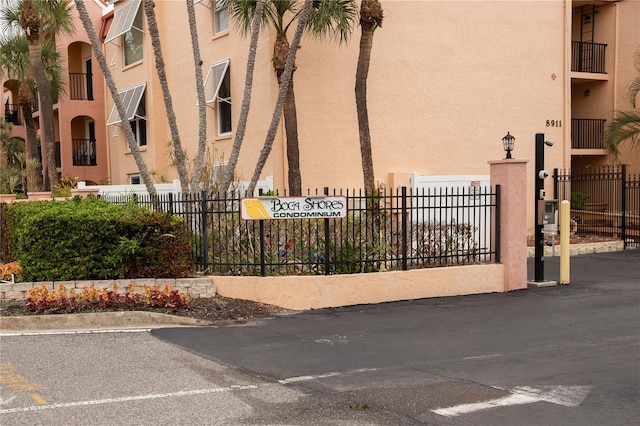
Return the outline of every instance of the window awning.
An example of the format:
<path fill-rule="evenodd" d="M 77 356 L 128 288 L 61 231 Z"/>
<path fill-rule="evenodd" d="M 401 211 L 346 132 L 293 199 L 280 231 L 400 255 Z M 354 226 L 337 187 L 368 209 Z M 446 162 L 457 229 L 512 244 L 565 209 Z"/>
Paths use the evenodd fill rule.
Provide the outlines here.
<path fill-rule="evenodd" d="M 132 26 L 141 4 L 141 0 L 132 0 L 121 8 L 115 10 L 114 17 L 106 37 L 105 39 L 105 43 L 109 42 L 131 30 Z"/>
<path fill-rule="evenodd" d="M 210 68 L 204 83 L 205 97 L 206 102 L 209 103 L 216 101 L 220 88 L 229 65 L 229 59 L 213 64 Z"/>
<path fill-rule="evenodd" d="M 146 82 L 119 93 L 120 97 L 122 100 L 126 113 L 126 120 L 129 121 L 134 119 L 146 87 Z M 115 104 L 112 109 L 106 125 L 112 125 L 120 123 L 122 120 L 119 115 Z"/>

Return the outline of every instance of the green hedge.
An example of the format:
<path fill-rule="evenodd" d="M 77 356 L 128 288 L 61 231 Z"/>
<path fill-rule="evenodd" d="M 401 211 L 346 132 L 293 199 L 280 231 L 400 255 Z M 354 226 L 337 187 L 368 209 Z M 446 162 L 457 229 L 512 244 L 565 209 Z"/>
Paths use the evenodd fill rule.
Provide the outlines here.
<path fill-rule="evenodd" d="M 3 244 L 1 256 L 4 261 L 18 260 L 22 268 L 21 281 L 74 280 L 161 277 L 177 278 L 190 276 L 192 269 L 190 258 L 191 248 L 187 229 L 182 219 L 167 214 L 155 212 L 132 204 L 119 206 L 94 198 L 82 199 L 78 197 L 70 200 L 18 203 L 5 206 L 3 214 L 3 233 L 10 235 L 7 242 Z"/>

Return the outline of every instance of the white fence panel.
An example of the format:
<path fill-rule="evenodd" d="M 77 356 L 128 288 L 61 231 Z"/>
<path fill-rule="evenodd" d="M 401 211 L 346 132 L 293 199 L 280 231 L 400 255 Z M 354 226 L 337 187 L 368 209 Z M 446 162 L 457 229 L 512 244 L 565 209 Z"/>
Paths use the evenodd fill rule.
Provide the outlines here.
<path fill-rule="evenodd" d="M 456 224 L 469 224 L 473 230 L 473 241 L 481 248 L 489 247 L 491 217 L 487 217 L 485 206 L 492 202 L 491 197 L 480 194 L 491 194 L 490 181 L 490 175 L 453 175 L 427 176 L 411 173 L 411 221 L 420 223 L 425 222 L 451 225 Z"/>

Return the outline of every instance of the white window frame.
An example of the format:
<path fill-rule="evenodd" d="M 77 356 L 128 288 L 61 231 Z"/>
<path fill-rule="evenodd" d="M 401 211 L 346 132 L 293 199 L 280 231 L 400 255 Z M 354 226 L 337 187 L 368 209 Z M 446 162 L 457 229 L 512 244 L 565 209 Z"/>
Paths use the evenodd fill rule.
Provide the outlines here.
<path fill-rule="evenodd" d="M 223 98 L 218 95 L 227 75 L 230 80 L 230 62 L 229 58 L 211 65 L 204 84 L 205 88 L 205 99 L 208 104 L 216 102 L 217 132 L 218 136 L 225 136 L 231 134 L 233 130 L 232 123 L 229 123 L 230 130 L 223 132 L 221 126 L 223 120 L 221 115 L 223 108 L 227 108 L 225 104 L 231 105 L 231 96 Z M 229 80 L 229 94 L 231 94 L 231 86 Z"/>
<path fill-rule="evenodd" d="M 213 0 L 214 28 L 214 35 L 218 36 L 217 35 L 228 32 L 229 26 L 229 21 L 228 12 L 226 8 L 220 7 L 220 0 Z"/>
<path fill-rule="evenodd" d="M 129 175 L 129 183 L 132 185 L 136 185 L 143 184 L 143 182 L 140 174 L 131 174 L 133 175 Z M 137 182 L 133 182 L 136 181 L 137 179 Z"/>
<path fill-rule="evenodd" d="M 231 105 L 231 96 L 230 73 L 228 66 L 221 81 L 220 88 L 218 91 L 217 101 L 217 105 L 216 109 L 217 111 L 218 135 L 222 136 L 231 134 L 233 130 Z M 224 86 L 225 79 L 228 79 L 228 90 L 229 96 L 224 98 L 220 97 L 220 89 Z M 222 114 L 223 112 L 223 107 L 226 112 L 228 107 L 228 121 L 227 125 L 229 130 L 227 131 L 223 131 L 222 126 L 223 122 L 227 122 L 223 118 Z"/>

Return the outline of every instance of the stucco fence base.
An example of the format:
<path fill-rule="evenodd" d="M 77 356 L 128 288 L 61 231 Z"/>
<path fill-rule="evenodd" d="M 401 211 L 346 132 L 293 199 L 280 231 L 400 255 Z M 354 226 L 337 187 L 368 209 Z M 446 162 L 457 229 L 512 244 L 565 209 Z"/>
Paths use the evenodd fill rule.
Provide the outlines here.
<path fill-rule="evenodd" d="M 50 291 L 57 289 L 62 285 L 68 290 L 73 289 L 78 291 L 85 287 L 94 287 L 100 289 L 112 289 L 116 283 L 120 293 L 126 292 L 132 282 L 136 290 L 141 291 L 145 286 L 152 287 L 169 285 L 172 289 L 176 289 L 183 293 L 195 298 L 200 297 L 212 297 L 216 295 L 216 289 L 212 282 L 211 277 L 197 278 L 171 279 L 166 278 L 158 279 L 151 278 L 139 279 L 74 281 L 23 282 L 12 284 L 0 284 L 0 300 L 8 300 L 23 299 L 28 297 L 30 290 L 35 287 L 46 286 Z"/>
<path fill-rule="evenodd" d="M 138 290 L 146 286 L 168 285 L 194 297 L 212 297 L 216 295 L 259 302 L 294 310 L 304 310 L 436 297 L 500 292 L 504 292 L 504 266 L 500 264 L 490 264 L 401 271 L 346 275 L 318 276 L 250 277 L 228 276 L 210 276 L 192 279 L 150 279 L 48 282 L 30 282 L 0 285 L 0 299 L 6 300 L 26 298 L 31 288 L 43 285 L 52 290 L 64 285 L 67 290 L 73 288 L 78 290 L 84 287 L 112 288 L 115 282 L 123 292 L 132 281 Z"/>
<path fill-rule="evenodd" d="M 500 292 L 504 292 L 504 266 L 500 264 L 490 264 L 388 272 L 345 275 L 315 276 L 258 277 L 213 276 L 213 282 L 220 296 L 249 300 L 274 305 L 293 310 L 302 310 L 344 306 L 426 298 L 473 294 Z"/>

